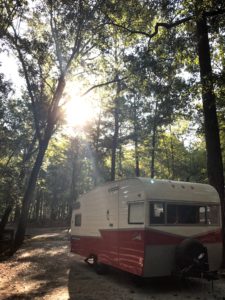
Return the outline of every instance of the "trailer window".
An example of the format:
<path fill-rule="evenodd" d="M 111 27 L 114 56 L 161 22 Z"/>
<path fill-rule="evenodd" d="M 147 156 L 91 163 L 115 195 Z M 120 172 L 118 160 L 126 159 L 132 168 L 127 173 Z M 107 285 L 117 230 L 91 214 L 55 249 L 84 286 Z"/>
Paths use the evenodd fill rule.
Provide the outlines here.
<path fill-rule="evenodd" d="M 170 224 L 206 224 L 206 210 L 205 206 L 191 205 L 183 205 L 167 204 L 167 223 Z"/>
<path fill-rule="evenodd" d="M 75 217 L 75 226 L 81 226 L 81 214 L 76 214 Z"/>
<path fill-rule="evenodd" d="M 150 206 L 150 224 L 165 224 L 165 204 L 163 203 L 151 203 Z"/>
<path fill-rule="evenodd" d="M 131 224 L 143 224 L 144 222 L 144 203 L 142 202 L 140 203 L 129 203 L 128 212 L 128 223 Z"/>
<path fill-rule="evenodd" d="M 150 202 L 150 224 L 167 224 L 174 225 L 178 224 L 185 225 L 189 225 L 193 224 L 198 225 L 218 225 L 220 217 L 219 212 L 219 205 L 182 204 L 169 203 L 157 202 Z"/>
<path fill-rule="evenodd" d="M 191 205 L 183 205 L 167 204 L 167 223 L 170 224 L 206 224 L 206 208 L 205 206 Z"/>

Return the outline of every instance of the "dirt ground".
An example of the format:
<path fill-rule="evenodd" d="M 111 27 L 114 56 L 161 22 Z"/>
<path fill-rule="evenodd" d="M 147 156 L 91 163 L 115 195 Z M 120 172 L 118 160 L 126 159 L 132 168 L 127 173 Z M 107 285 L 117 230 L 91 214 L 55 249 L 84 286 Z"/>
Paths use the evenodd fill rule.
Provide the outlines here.
<path fill-rule="evenodd" d="M 77 255 L 70 253 L 69 246 L 69 236 L 67 230 L 63 229 L 40 229 L 38 230 L 32 230 L 30 238 L 26 240 L 22 248 L 17 252 L 15 256 L 5 261 L 0 262 L 0 300 L 25 299 L 72 300 L 94 300 L 98 299 L 117 300 L 152 300 L 201 299 L 225 300 L 225 279 L 222 278 L 214 282 L 214 289 L 212 289 L 211 283 L 206 281 L 190 279 L 183 283 L 177 279 L 163 279 L 147 280 L 143 281 L 137 285 L 134 281 L 132 276 L 126 273 L 117 270 L 111 269 L 107 275 L 97 275 L 91 267 L 84 263 L 83 258 Z"/>

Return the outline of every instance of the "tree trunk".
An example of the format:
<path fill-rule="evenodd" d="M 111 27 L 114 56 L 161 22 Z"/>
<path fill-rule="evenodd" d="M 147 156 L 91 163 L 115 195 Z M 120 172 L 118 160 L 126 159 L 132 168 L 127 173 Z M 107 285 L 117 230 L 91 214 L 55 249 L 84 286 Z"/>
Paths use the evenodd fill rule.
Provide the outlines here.
<path fill-rule="evenodd" d="M 151 161 L 150 171 L 151 173 L 151 178 L 154 178 L 155 174 L 155 150 L 156 146 L 157 130 L 157 118 L 158 106 L 156 101 L 155 111 L 154 114 L 153 123 L 152 136 L 152 140 Z"/>
<path fill-rule="evenodd" d="M 94 167 L 93 174 L 93 178 L 94 186 L 97 186 L 98 183 L 101 178 L 101 173 L 100 160 L 99 149 L 99 145 L 101 129 L 101 113 L 100 111 L 98 118 L 96 133 L 96 137 L 94 141 L 94 144 L 95 154 L 93 155 L 92 151 L 91 154 L 93 157 L 93 169 Z"/>
<path fill-rule="evenodd" d="M 20 247 L 24 240 L 25 233 L 27 224 L 30 205 L 33 197 L 37 180 L 38 176 L 44 157 L 47 147 L 48 147 L 49 139 L 45 139 L 40 145 L 39 149 L 34 166 L 33 167 L 29 180 L 25 193 L 23 200 L 21 213 L 16 233 L 15 237 L 14 246 L 14 251 L 15 251 Z"/>
<path fill-rule="evenodd" d="M 198 51 L 200 70 L 202 89 L 203 110 L 204 116 L 206 148 L 207 152 L 207 167 L 209 183 L 216 188 L 219 194 L 221 202 L 222 215 L 223 227 L 223 241 L 225 234 L 225 229 L 224 222 L 225 218 L 224 195 L 224 183 L 223 166 L 222 159 L 220 142 L 219 129 L 216 108 L 215 97 L 213 85 L 213 78 L 211 64 L 210 49 L 208 36 L 208 32 L 207 21 L 203 12 L 197 19 L 197 31 Z M 225 246 L 224 248 L 224 255 L 225 253 Z M 225 258 L 225 254 L 223 257 Z"/>
<path fill-rule="evenodd" d="M 78 188 L 77 183 L 79 175 L 78 165 L 79 161 L 79 156 L 80 150 L 79 145 L 79 141 L 78 139 L 74 139 L 72 142 L 72 170 L 71 179 L 70 194 L 68 206 L 69 204 L 69 206 L 68 223 L 69 224 L 72 215 L 73 203 L 77 200 L 78 196 Z"/>
<path fill-rule="evenodd" d="M 115 179 L 116 161 L 116 152 L 118 145 L 119 126 L 119 102 L 120 104 L 119 97 L 121 88 L 119 82 L 117 82 L 117 89 L 115 101 L 114 116 L 114 131 L 112 145 L 111 164 L 111 181 L 114 181 Z M 116 76 L 116 79 L 118 79 L 118 76 Z"/>
<path fill-rule="evenodd" d="M 18 223 L 18 222 L 20 215 L 20 207 L 18 203 L 16 203 L 15 212 L 13 221 L 14 223 Z M 16 202 L 18 202 L 17 200 Z"/>
<path fill-rule="evenodd" d="M 140 177 L 140 173 L 139 158 L 139 146 L 138 144 L 139 140 L 138 133 L 139 133 L 138 129 L 137 112 L 137 104 L 135 100 L 134 109 L 134 138 L 135 154 L 135 175 L 138 177 Z"/>
<path fill-rule="evenodd" d="M 15 237 L 14 243 L 14 247 L 13 251 L 15 252 L 20 246 L 23 243 L 27 224 L 30 205 L 33 197 L 39 172 L 44 158 L 45 153 L 54 130 L 55 124 L 57 123 L 59 110 L 59 102 L 62 96 L 65 86 L 65 80 L 64 75 L 61 75 L 59 79 L 58 78 L 58 83 L 51 102 L 51 106 L 49 107 L 48 116 L 46 122 L 45 130 L 42 139 L 41 134 L 38 130 L 37 132 L 39 139 L 39 147 L 37 157 L 31 172 L 23 200 L 21 213 Z M 19 51 L 19 58 L 22 64 L 24 64 L 22 55 Z M 36 121 L 38 121 L 38 117 L 36 114 Z M 37 111 L 33 111 L 35 116 L 36 112 Z M 28 91 L 29 89 L 29 83 L 28 85 Z"/>
<path fill-rule="evenodd" d="M 135 175 L 138 177 L 140 177 L 140 173 L 139 158 L 138 143 L 138 139 L 136 133 L 135 134 Z"/>
<path fill-rule="evenodd" d="M 38 192 L 35 205 L 35 222 L 38 223 L 40 214 L 40 200 L 42 191 L 41 188 Z"/>
<path fill-rule="evenodd" d="M 151 158 L 151 164 L 150 169 L 151 173 L 150 177 L 151 175 L 151 178 L 154 178 L 155 174 L 155 154 L 156 138 L 156 130 L 155 125 L 153 129 L 152 143 Z"/>
<path fill-rule="evenodd" d="M 119 154 L 118 169 L 118 176 L 121 177 L 123 176 L 123 163 L 122 165 L 123 159 L 123 154 L 122 147 L 120 144 L 119 149 Z"/>
<path fill-rule="evenodd" d="M 52 221 L 56 221 L 57 219 L 57 207 L 59 206 L 58 203 L 58 194 L 57 190 L 53 190 L 53 194 L 51 203 L 50 214 L 50 218 Z"/>
<path fill-rule="evenodd" d="M 2 234 L 8 221 L 8 219 L 12 210 L 12 206 L 10 205 L 9 204 L 5 211 L 2 217 L 0 224 L 0 235 Z"/>
<path fill-rule="evenodd" d="M 165 152 L 166 160 L 166 164 L 168 172 L 168 178 L 171 178 L 171 167 L 170 160 L 168 152 L 168 146 L 165 140 L 165 136 L 163 134 L 162 138 L 164 147 L 163 151 Z"/>
<path fill-rule="evenodd" d="M 114 132 L 112 144 L 111 164 L 111 180 L 114 181 L 115 179 L 116 159 L 116 153 L 118 142 L 118 134 L 119 130 L 118 117 L 118 112 L 117 103 L 118 101 L 116 99 L 116 105 L 114 115 Z"/>
<path fill-rule="evenodd" d="M 171 125 L 169 128 L 170 132 L 170 143 L 171 159 L 171 179 L 174 179 L 175 177 L 175 164 L 174 151 L 174 147 L 173 138 L 174 136 L 171 129 Z"/>

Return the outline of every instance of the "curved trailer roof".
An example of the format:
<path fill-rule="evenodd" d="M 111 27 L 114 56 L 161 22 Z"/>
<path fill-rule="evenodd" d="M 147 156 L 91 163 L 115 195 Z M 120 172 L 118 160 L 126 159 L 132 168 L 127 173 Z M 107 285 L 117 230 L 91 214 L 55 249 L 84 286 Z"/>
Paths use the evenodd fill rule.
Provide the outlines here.
<path fill-rule="evenodd" d="M 107 192 L 112 191 L 121 190 L 126 191 L 135 196 L 136 192 L 139 196 L 142 191 L 140 199 L 139 200 L 143 199 L 143 198 L 151 200 L 151 199 L 156 200 L 186 201 L 188 202 L 213 203 L 217 204 L 220 203 L 219 196 L 215 188 L 210 185 L 206 184 L 194 183 L 188 182 L 167 180 L 155 179 L 144 177 L 134 177 L 105 183 L 96 187 L 92 190 L 80 196 L 80 200 L 87 197 L 91 194 L 100 193 L 103 191 Z"/>
<path fill-rule="evenodd" d="M 179 181 L 163 180 L 139 177 L 141 178 L 135 178 L 140 181 L 144 186 L 146 198 L 150 199 L 173 200 L 178 200 L 189 201 L 200 202 L 219 203 L 220 201 L 217 191 L 211 185 L 205 184 L 186 182 Z"/>

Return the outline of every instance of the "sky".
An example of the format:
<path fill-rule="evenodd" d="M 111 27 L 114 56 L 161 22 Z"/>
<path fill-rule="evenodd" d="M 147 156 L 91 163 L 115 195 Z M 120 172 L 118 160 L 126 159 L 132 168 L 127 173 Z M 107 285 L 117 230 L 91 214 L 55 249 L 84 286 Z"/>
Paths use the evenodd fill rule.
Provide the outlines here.
<path fill-rule="evenodd" d="M 13 84 L 13 88 L 15 89 L 16 95 L 17 93 L 19 94 L 21 90 L 21 86 L 23 86 L 25 82 L 24 82 L 23 78 L 19 75 L 18 66 L 17 60 L 16 59 L 13 55 L 12 53 L 3 52 L 1 53 L 0 54 L 0 72 L 4 74 L 5 78 L 7 81 L 11 81 Z"/>

